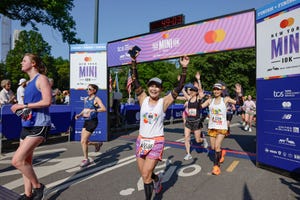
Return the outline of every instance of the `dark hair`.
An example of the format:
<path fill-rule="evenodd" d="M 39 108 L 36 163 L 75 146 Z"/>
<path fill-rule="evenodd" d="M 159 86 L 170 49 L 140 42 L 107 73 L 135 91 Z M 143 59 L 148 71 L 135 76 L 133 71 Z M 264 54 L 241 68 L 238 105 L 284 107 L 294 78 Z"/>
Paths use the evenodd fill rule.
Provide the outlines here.
<path fill-rule="evenodd" d="M 95 84 L 89 84 L 89 86 L 91 86 L 94 90 L 95 88 L 95 92 L 96 94 L 98 90 L 98 86 Z"/>
<path fill-rule="evenodd" d="M 24 57 L 27 56 L 29 57 L 31 61 L 35 63 L 35 66 L 40 74 L 44 74 L 44 76 L 47 72 L 47 69 L 45 65 L 42 60 L 38 55 L 30 53 L 26 53 L 24 56 Z"/>

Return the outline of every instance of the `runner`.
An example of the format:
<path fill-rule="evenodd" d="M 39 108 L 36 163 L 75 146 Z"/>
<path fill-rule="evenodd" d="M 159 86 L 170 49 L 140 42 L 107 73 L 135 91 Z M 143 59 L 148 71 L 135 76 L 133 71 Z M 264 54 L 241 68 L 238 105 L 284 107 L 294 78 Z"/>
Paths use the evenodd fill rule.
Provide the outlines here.
<path fill-rule="evenodd" d="M 254 101 L 252 100 L 252 96 L 250 95 L 248 95 L 246 101 L 244 101 L 244 103 L 243 107 L 245 111 L 245 123 L 246 121 L 244 129 L 246 131 L 252 132 L 252 123 L 255 113 L 256 109 L 256 105 Z"/>
<path fill-rule="evenodd" d="M 190 145 L 191 136 L 191 132 L 194 132 L 196 142 L 199 143 L 203 143 L 204 148 L 207 148 L 208 146 L 207 140 L 203 134 L 201 136 L 201 128 L 203 128 L 203 124 L 202 124 L 200 116 L 201 112 L 201 98 L 198 93 L 199 88 L 191 84 L 191 86 L 189 86 L 189 94 L 184 91 L 183 92 L 187 100 L 187 114 L 185 126 L 184 128 L 185 140 L 186 156 L 185 154 L 184 160 L 188 160 L 192 159 L 192 156 L 190 152 L 191 143 Z"/>
<path fill-rule="evenodd" d="M 175 100 L 183 87 L 186 76 L 187 66 L 189 62 L 189 57 L 185 56 L 180 58 L 180 63 L 182 66 L 182 74 L 177 87 L 168 94 L 162 98 L 160 97 L 162 90 L 162 80 L 156 77 L 149 80 L 148 85 L 147 83 L 149 97 L 141 87 L 138 78 L 136 57 L 138 56 L 139 52 L 135 52 L 131 54 L 132 60 L 132 73 L 133 83 L 138 100 L 141 107 L 140 114 L 140 122 L 139 135 L 136 141 L 136 155 L 138 168 L 143 180 L 146 200 L 150 200 L 154 189 L 155 189 L 155 193 L 160 193 L 162 189 L 161 181 L 162 179 L 162 174 L 156 175 L 154 172 L 155 167 L 160 160 L 161 162 L 164 146 L 164 127 L 163 123 L 166 110 Z"/>
<path fill-rule="evenodd" d="M 228 96 L 223 98 L 222 96 L 222 84 L 216 83 L 213 87 L 213 93 L 214 97 L 211 99 L 209 99 L 202 104 L 202 107 L 206 107 L 209 106 L 209 112 L 208 135 L 210 136 L 210 140 L 211 148 L 215 151 L 214 160 L 214 164 L 212 174 L 217 175 L 221 174 L 220 164 L 224 162 L 225 151 L 221 149 L 222 142 L 227 135 L 228 137 L 228 128 L 227 124 L 226 115 L 227 110 L 226 105 L 228 103 L 236 104 L 237 102 L 236 100 L 232 99 Z M 236 88 L 236 91 L 241 99 L 241 92 L 240 88 Z"/>
<path fill-rule="evenodd" d="M 18 169 L 23 175 L 25 193 L 18 199 L 29 200 L 38 200 L 43 199 L 45 186 L 41 183 L 39 181 L 33 169 L 32 160 L 33 162 L 33 153 L 36 147 L 46 140 L 47 135 L 50 129 L 51 121 L 49 111 L 49 107 L 51 104 L 51 88 L 48 79 L 44 74 L 46 73 L 46 68 L 39 57 L 37 55 L 26 53 L 21 63 L 23 72 L 27 73 L 30 79 L 25 89 L 24 98 L 24 104 L 14 104 L 11 108 L 12 112 L 16 113 L 22 117 L 22 128 L 20 136 L 20 144 L 12 159 L 12 165 Z"/>
<path fill-rule="evenodd" d="M 88 95 L 84 100 L 84 109 L 78 114 L 75 117 L 76 121 L 81 115 L 84 119 L 84 123 L 81 134 L 81 144 L 84 157 L 80 165 L 80 167 L 85 167 L 89 165 L 90 161 L 88 155 L 88 146 L 90 145 L 94 145 L 95 147 L 95 152 L 98 152 L 103 144 L 103 142 L 93 142 L 89 141 L 89 138 L 97 127 L 98 123 L 98 112 L 106 112 L 106 108 L 99 97 L 95 96 L 98 90 L 98 86 L 94 84 L 89 84 L 87 89 Z"/>

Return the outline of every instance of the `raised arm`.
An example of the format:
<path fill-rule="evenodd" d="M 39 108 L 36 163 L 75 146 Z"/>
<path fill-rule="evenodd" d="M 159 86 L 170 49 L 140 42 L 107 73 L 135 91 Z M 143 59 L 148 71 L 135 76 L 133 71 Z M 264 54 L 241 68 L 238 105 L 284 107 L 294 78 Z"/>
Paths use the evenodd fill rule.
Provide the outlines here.
<path fill-rule="evenodd" d="M 178 85 L 171 91 L 171 93 L 164 97 L 164 111 L 168 110 L 167 109 L 173 102 L 178 96 L 178 95 L 182 89 L 184 85 L 186 78 L 186 74 L 188 65 L 190 60 L 188 56 L 184 56 L 180 58 L 180 63 L 182 67 L 182 71 Z"/>
<path fill-rule="evenodd" d="M 139 104 L 141 105 L 146 96 L 147 96 L 145 92 L 142 88 L 138 79 L 137 63 L 136 58 L 138 57 L 139 53 L 140 52 L 136 52 L 136 54 L 130 54 L 132 60 L 131 71 L 132 82 L 134 89 L 135 92 L 138 98 Z"/>

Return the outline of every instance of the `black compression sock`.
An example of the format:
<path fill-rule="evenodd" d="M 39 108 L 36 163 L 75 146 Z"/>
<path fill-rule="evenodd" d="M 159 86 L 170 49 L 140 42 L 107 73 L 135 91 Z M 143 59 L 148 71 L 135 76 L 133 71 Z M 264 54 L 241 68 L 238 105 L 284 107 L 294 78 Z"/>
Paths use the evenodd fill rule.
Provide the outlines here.
<path fill-rule="evenodd" d="M 151 200 L 152 194 L 154 187 L 153 182 L 146 184 L 145 182 L 144 184 L 144 188 L 146 200 Z"/>

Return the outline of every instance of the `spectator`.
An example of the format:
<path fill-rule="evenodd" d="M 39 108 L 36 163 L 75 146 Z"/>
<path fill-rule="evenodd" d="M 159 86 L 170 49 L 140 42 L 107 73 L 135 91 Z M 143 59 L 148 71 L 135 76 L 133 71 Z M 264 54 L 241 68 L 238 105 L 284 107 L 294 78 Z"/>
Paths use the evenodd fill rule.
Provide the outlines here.
<path fill-rule="evenodd" d="M 16 103 L 16 98 L 13 91 L 11 89 L 11 81 L 7 79 L 5 79 L 1 81 L 1 87 L 3 88 L 0 93 L 0 102 L 1 106 L 3 104 L 11 104 Z"/>
<path fill-rule="evenodd" d="M 68 90 L 64 90 L 63 93 L 63 104 L 69 104 L 70 102 L 70 95 Z"/>
<path fill-rule="evenodd" d="M 19 87 L 17 89 L 17 103 L 20 104 L 24 104 L 24 93 L 26 85 L 26 81 L 27 82 L 25 78 L 23 78 L 19 80 L 19 85 L 18 83 Z"/>
<path fill-rule="evenodd" d="M 52 78 L 48 78 L 50 85 L 52 89 L 52 102 L 50 103 L 55 104 L 56 104 L 56 98 L 59 92 L 60 91 L 56 88 L 57 89 L 53 89 L 54 83 L 54 79 Z"/>

